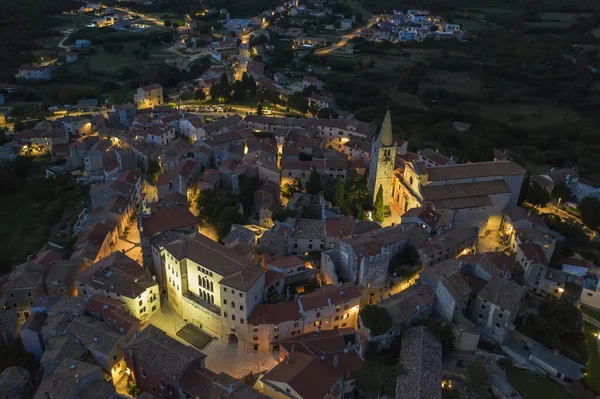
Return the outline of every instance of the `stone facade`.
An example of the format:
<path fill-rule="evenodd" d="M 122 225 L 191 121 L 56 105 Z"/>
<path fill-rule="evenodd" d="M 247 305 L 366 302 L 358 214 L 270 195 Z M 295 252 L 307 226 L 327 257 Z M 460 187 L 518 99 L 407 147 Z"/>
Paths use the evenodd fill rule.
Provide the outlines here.
<path fill-rule="evenodd" d="M 390 199 L 392 194 L 393 176 L 395 162 L 396 146 L 393 141 L 392 136 L 391 118 L 389 109 L 385 116 L 378 139 L 373 143 L 372 156 L 370 162 L 370 173 L 368 181 L 369 189 L 373 202 L 375 202 L 376 196 L 380 186 L 383 188 L 384 205 L 388 205 Z"/>

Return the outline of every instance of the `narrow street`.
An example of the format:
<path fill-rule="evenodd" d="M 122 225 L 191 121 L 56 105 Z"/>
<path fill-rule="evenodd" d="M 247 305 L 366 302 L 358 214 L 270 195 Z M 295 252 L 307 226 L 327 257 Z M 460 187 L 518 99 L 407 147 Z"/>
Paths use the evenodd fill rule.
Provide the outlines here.
<path fill-rule="evenodd" d="M 143 264 L 141 244 L 139 228 L 138 224 L 137 219 L 130 224 L 127 236 L 120 236 L 114 248 L 114 251 L 121 251 L 131 258 L 137 261 L 140 265 Z"/>

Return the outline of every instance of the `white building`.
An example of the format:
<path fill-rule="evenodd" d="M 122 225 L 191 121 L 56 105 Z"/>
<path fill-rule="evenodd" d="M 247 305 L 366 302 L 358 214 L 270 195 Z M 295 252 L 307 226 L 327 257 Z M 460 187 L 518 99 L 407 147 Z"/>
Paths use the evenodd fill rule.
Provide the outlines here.
<path fill-rule="evenodd" d="M 203 124 L 201 118 L 197 117 L 193 117 L 191 118 L 183 119 L 179 121 L 179 128 L 180 132 L 194 142 L 204 137 L 204 131 L 202 128 Z"/>
<path fill-rule="evenodd" d="M 76 277 L 77 295 L 90 297 L 94 294 L 98 294 L 123 301 L 133 316 L 143 320 L 159 310 L 161 305 L 159 288 L 155 278 L 150 276 L 142 266 L 121 252 L 113 252 L 112 254 L 93 264 Z"/>
<path fill-rule="evenodd" d="M 248 349 L 249 341 L 246 335 L 246 323 L 255 306 L 262 303 L 264 299 L 265 276 L 264 270 L 236 252 L 208 238 L 200 233 L 169 243 L 161 249 L 161 256 L 166 277 L 168 300 L 173 309 L 181 316 L 210 334 L 225 342 L 236 343 L 240 349 Z"/>

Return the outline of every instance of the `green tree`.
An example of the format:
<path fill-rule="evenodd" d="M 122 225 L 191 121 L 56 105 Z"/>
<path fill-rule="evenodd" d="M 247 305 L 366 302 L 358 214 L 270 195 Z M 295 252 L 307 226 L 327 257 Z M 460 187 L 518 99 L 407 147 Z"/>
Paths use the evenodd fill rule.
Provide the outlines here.
<path fill-rule="evenodd" d="M 247 221 L 243 215 L 239 213 L 239 207 L 236 205 L 224 208 L 219 214 L 218 220 L 215 227 L 219 238 L 223 238 L 230 232 L 232 224 L 239 224 L 244 225 Z"/>
<path fill-rule="evenodd" d="M 440 341 L 442 345 L 442 349 L 444 356 L 454 351 L 455 347 L 455 339 L 454 334 L 450 325 L 438 321 L 430 320 L 424 320 L 420 323 L 423 325 L 437 337 Z"/>
<path fill-rule="evenodd" d="M 320 109 L 318 105 L 314 102 L 308 102 L 308 111 L 312 116 L 316 116 L 319 113 Z"/>
<path fill-rule="evenodd" d="M 374 205 L 373 215 L 373 219 L 378 222 L 382 223 L 385 217 L 385 205 L 383 199 L 383 189 L 381 185 L 380 186 L 377 193 Z"/>
<path fill-rule="evenodd" d="M 149 177 L 151 182 L 154 184 L 156 184 L 159 175 L 161 171 L 161 169 L 158 163 L 153 161 L 149 161 L 149 164 L 146 172 Z"/>
<path fill-rule="evenodd" d="M 251 98 L 255 98 L 256 97 L 257 89 L 256 83 L 253 77 L 249 76 L 245 71 L 242 76 L 242 82 L 246 91 Z"/>
<path fill-rule="evenodd" d="M 582 199 L 578 207 L 583 223 L 591 229 L 597 231 L 600 229 L 600 201 L 597 197 L 587 196 Z"/>
<path fill-rule="evenodd" d="M 320 175 L 314 167 L 311 171 L 310 178 L 306 188 L 308 193 L 314 195 L 318 194 L 321 190 L 321 177 Z"/>
<path fill-rule="evenodd" d="M 173 29 L 177 29 L 179 26 L 180 25 L 176 22 L 173 22 L 172 25 Z"/>
<path fill-rule="evenodd" d="M 342 208 L 343 205 L 345 201 L 345 186 L 343 180 L 339 177 L 336 182 L 334 198 L 334 204 L 339 207 Z"/>
<path fill-rule="evenodd" d="M 383 307 L 379 307 L 375 305 L 368 305 L 360 311 L 360 317 L 362 322 L 364 326 L 368 328 L 373 336 L 384 334 L 388 332 L 392 328 L 393 324 L 392 320 L 387 309 Z"/>
<path fill-rule="evenodd" d="M 247 91 L 246 90 L 242 81 L 237 80 L 233 82 L 231 86 L 233 93 L 233 99 L 239 102 L 245 100 Z"/>
<path fill-rule="evenodd" d="M 551 196 L 542 186 L 535 182 L 532 182 L 528 189 L 526 198 L 528 202 L 535 206 L 543 207 L 544 206 L 551 201 Z"/>
<path fill-rule="evenodd" d="M 168 28 L 170 28 L 172 26 L 172 22 L 171 21 L 167 19 L 167 20 L 164 21 L 164 26 Z"/>
<path fill-rule="evenodd" d="M 560 200 L 562 204 L 573 200 L 574 198 L 572 191 L 564 182 L 559 182 L 561 183 L 556 184 L 553 190 L 552 191 L 552 196 L 556 201 Z"/>
<path fill-rule="evenodd" d="M 300 181 L 296 179 L 293 180 L 293 181 L 289 183 L 285 183 L 282 187 L 281 191 L 281 195 L 285 198 L 290 198 L 292 197 L 294 193 L 301 192 L 302 190 L 302 186 Z"/>
<path fill-rule="evenodd" d="M 296 95 L 293 95 L 288 98 L 288 105 L 290 108 L 295 110 L 304 114 L 308 111 L 308 100 L 304 97 Z"/>
<path fill-rule="evenodd" d="M 287 208 L 285 208 L 277 212 L 273 213 L 271 219 L 274 221 L 284 222 L 287 218 L 296 218 L 298 211 Z"/>
<path fill-rule="evenodd" d="M 479 359 L 477 362 L 469 364 L 467 367 L 469 382 L 476 388 L 482 390 L 486 388 L 489 384 L 490 380 L 489 374 L 486 368 L 484 363 Z"/>
<path fill-rule="evenodd" d="M 409 244 L 404 247 L 402 251 L 398 253 L 390 260 L 388 268 L 389 273 L 397 272 L 399 276 L 405 274 L 403 271 L 406 266 L 411 266 L 409 273 L 405 273 L 410 277 L 414 274 L 412 266 L 419 265 L 420 263 L 420 256 L 417 249 L 413 245 Z"/>
<path fill-rule="evenodd" d="M 374 395 L 381 395 L 394 396 L 395 392 L 397 378 L 401 371 L 399 364 L 390 366 L 373 361 L 367 361 L 362 362 L 361 367 L 358 371 L 356 377 L 357 388 L 367 397 Z"/>
<path fill-rule="evenodd" d="M 239 188 L 240 186 L 239 195 L 240 201 L 244 208 L 244 212 L 247 216 L 251 214 L 254 199 L 253 195 L 255 191 L 259 189 L 260 185 L 260 180 L 256 177 L 250 177 L 244 174 L 241 174 L 239 180 Z"/>
<path fill-rule="evenodd" d="M 197 89 L 194 93 L 194 98 L 197 100 L 204 100 L 206 99 L 206 95 L 203 89 Z"/>

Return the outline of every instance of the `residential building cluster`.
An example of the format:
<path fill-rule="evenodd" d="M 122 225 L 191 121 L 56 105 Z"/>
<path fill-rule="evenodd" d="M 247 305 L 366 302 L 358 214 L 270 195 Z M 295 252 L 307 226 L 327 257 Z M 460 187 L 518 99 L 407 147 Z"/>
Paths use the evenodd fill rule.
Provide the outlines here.
<path fill-rule="evenodd" d="M 15 143 L 24 152 L 36 151 L 65 162 L 48 170 L 49 176 L 75 171 L 76 181 L 90 185 L 90 208 L 83 210 L 73 228 L 75 248 L 68 260 L 60 247 L 47 246 L 13 269 L 2 283 L 1 342 L 9 342 L 19 334 L 26 350 L 41 362 L 43 375 L 37 393 L 43 397 L 84 397 L 93 391 L 109 399 L 124 378 L 149 394 L 168 397 L 214 397 L 339 398 L 351 396 L 367 349 L 387 350 L 402 336 L 399 362 L 406 372 L 398 377 L 396 397 L 441 397 L 441 342 L 419 323 L 426 319 L 438 319 L 452 327 L 458 349 L 474 353 L 481 339 L 503 344 L 517 339 L 514 324 L 526 295 L 560 298 L 569 281 L 582 286 L 581 303 L 600 309 L 600 284 L 593 265 L 577 257 L 567 258 L 559 270 L 549 263 L 563 237 L 548 227 L 542 218 L 518 204 L 527 171 L 497 150 L 490 162 L 462 163 L 433 149 L 410 152 L 406 141 L 395 138 L 389 110 L 379 127 L 353 119 L 312 119 L 230 114 L 214 121 L 166 106 L 162 86 L 154 84 L 138 88 L 131 103 L 112 107 L 107 117 L 64 117 L 15 134 Z M 205 367 L 206 355 L 161 331 L 151 322 L 167 305 L 186 326 L 245 352 L 276 352 L 280 360 L 252 388 L 224 373 L 216 374 Z M 220 244 L 200 231 L 194 201 L 203 192 L 240 194 L 243 179 L 255 179 L 258 188 L 252 192 L 250 225 L 234 224 Z M 373 203 L 380 191 L 393 220 L 382 225 L 370 220 L 357 220 L 318 195 L 298 191 L 282 197 L 283 187 L 307 187 L 316 172 L 325 186 L 366 176 L 368 197 Z M 558 372 L 544 345 L 529 345 L 527 358 L 556 378 L 567 382 L 581 378 L 581 368 L 569 364 Z M 547 190 L 562 182 L 578 188 L 576 172 L 554 171 L 531 178 Z M 9 369 L 0 378 L 20 380 L 12 389 L 31 392 L 34 380 L 20 369 Z M 382 332 L 373 326 L 368 312 L 376 307 L 390 316 L 391 327 Z M 139 232 L 138 252 L 121 249 L 131 229 Z M 395 264 L 399 254 L 412 250 L 419 256 L 415 264 Z M 480 241 L 497 235 L 497 249 L 478 252 Z M 320 87 L 322 81 L 306 76 L 302 85 Z M 260 63 L 249 63 L 250 73 L 262 75 Z M 406 17 L 415 23 L 426 23 L 415 11 Z M 275 217 L 284 210 L 291 211 L 286 218 Z M 155 170 L 155 180 L 143 174 Z"/>
<path fill-rule="evenodd" d="M 369 27 L 361 29 L 360 36 L 368 40 L 377 41 L 384 41 L 403 42 L 414 41 L 421 42 L 428 39 L 439 40 L 463 40 L 465 33 L 461 29 L 460 25 L 446 22 L 442 17 L 431 15 L 427 10 L 410 9 L 405 12 L 401 10 L 393 10 L 393 13 L 380 15 L 376 17 L 376 21 L 377 28 Z"/>

